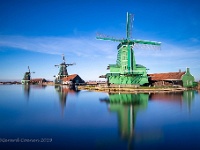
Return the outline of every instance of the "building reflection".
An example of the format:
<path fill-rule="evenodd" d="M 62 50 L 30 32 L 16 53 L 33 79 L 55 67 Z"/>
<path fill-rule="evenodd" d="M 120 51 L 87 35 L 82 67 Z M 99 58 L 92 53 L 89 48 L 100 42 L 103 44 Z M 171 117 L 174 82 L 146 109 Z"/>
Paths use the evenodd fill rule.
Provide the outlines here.
<path fill-rule="evenodd" d="M 197 91 L 192 90 L 188 90 L 186 91 L 178 92 L 174 93 L 170 92 L 172 93 L 151 93 L 149 97 L 149 100 L 152 101 L 157 101 L 177 104 L 181 106 L 181 108 L 183 104 L 186 105 L 187 105 L 189 113 L 190 111 L 191 113 L 192 101 L 193 103 L 195 96 L 195 92 Z"/>
<path fill-rule="evenodd" d="M 183 94 L 182 98 L 184 103 L 187 105 L 189 113 L 190 113 L 192 108 L 192 104 L 194 101 L 195 95 L 195 91 L 194 90 L 190 90 L 188 91 L 184 91 Z"/>
<path fill-rule="evenodd" d="M 57 92 L 59 96 L 59 100 L 62 112 L 62 116 L 64 114 L 65 106 L 66 108 L 67 97 L 69 93 L 72 94 L 78 94 L 79 91 L 76 90 L 72 88 L 68 88 L 70 87 L 66 85 L 55 85 L 55 89 Z"/>

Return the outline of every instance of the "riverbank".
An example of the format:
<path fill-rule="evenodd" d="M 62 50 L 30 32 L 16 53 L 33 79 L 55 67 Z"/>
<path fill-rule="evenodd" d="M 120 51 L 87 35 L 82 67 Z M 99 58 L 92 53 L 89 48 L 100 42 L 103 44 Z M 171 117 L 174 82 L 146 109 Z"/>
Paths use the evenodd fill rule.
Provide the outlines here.
<path fill-rule="evenodd" d="M 117 93 L 146 93 L 153 93 L 170 92 L 179 92 L 183 91 L 188 90 L 187 88 L 179 87 L 119 87 L 121 86 L 117 87 L 113 87 L 99 86 L 78 86 L 78 90 L 85 90 L 99 92 Z"/>
<path fill-rule="evenodd" d="M 97 92 L 115 93 L 163 93 L 176 92 L 180 92 L 188 90 L 195 90 L 200 91 L 200 83 L 196 88 L 192 88 L 176 87 L 178 86 L 172 87 L 173 86 L 168 87 L 164 86 L 156 87 L 140 86 L 134 85 L 127 85 L 109 86 L 109 87 L 105 85 L 78 85 L 74 87 L 77 90 L 85 90 Z M 70 86 L 68 85 L 64 85 L 56 84 L 53 82 L 45 82 L 41 84 L 31 84 L 29 85 L 34 85 L 51 86 Z M 16 82 L 0 82 L 0 85 L 11 84 L 22 84 L 19 82 L 14 81 Z"/>

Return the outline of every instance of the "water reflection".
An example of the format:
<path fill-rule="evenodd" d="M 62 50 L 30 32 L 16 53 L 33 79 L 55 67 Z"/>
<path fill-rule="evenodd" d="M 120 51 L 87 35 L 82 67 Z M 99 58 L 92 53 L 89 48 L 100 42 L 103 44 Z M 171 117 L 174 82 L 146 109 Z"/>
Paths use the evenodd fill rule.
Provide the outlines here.
<path fill-rule="evenodd" d="M 134 129 L 136 121 L 137 112 L 141 110 L 145 110 L 146 109 L 148 104 L 149 94 L 109 94 L 109 98 L 101 99 L 99 100 L 104 101 L 108 104 L 108 106 L 110 111 L 116 113 L 117 113 L 118 123 L 119 133 L 121 138 L 127 141 L 128 141 L 128 147 L 131 148 L 131 142 L 134 136 Z"/>
<path fill-rule="evenodd" d="M 191 112 L 192 103 L 193 103 L 195 96 L 195 92 L 197 92 L 193 90 L 190 90 L 181 92 L 173 93 L 151 93 L 149 97 L 149 100 L 153 101 L 157 101 L 171 103 L 176 103 L 180 105 L 182 107 L 183 103 L 185 105 L 187 105 L 189 113 L 190 112 Z"/>
<path fill-rule="evenodd" d="M 185 100 L 183 101 L 188 101 L 188 100 L 190 101 L 194 99 L 195 91 L 193 90 L 189 90 L 187 91 L 180 92 L 174 93 L 151 93 L 149 99 L 152 100 L 160 100 L 171 102 L 175 102 L 180 101 L 178 102 Z"/>
<path fill-rule="evenodd" d="M 184 92 L 172 93 L 160 93 L 138 94 L 115 94 L 109 93 L 109 97 L 108 98 L 100 99 L 100 101 L 105 102 L 108 104 L 109 111 L 110 111 L 117 114 L 119 134 L 121 138 L 122 139 L 128 142 L 128 149 L 132 149 L 134 147 L 134 143 L 137 142 L 141 143 L 146 142 L 155 142 L 162 143 L 163 139 L 163 134 L 161 129 L 155 129 L 150 131 L 147 129 L 143 129 L 146 131 L 140 131 L 135 132 L 136 121 L 137 115 L 139 111 L 146 111 L 148 106 L 148 101 L 157 101 L 170 103 L 175 104 L 179 104 L 177 105 L 182 106 L 183 103 L 188 106 L 189 110 L 191 110 L 191 104 L 193 101 L 195 97 L 195 91 L 182 91 Z"/>
<path fill-rule="evenodd" d="M 184 91 L 183 94 L 183 99 L 184 103 L 186 103 L 187 104 L 189 113 L 191 112 L 192 104 L 194 100 L 195 96 L 195 91 L 191 90 L 192 91 Z"/>
<path fill-rule="evenodd" d="M 72 94 L 78 94 L 79 91 L 78 91 L 73 88 L 68 87 L 70 86 L 60 85 L 55 85 L 55 89 L 57 92 L 59 96 L 59 101 L 61 106 L 62 116 L 64 114 L 65 106 L 66 108 L 67 97 L 69 93 Z"/>
<path fill-rule="evenodd" d="M 25 97 L 26 97 L 27 101 L 29 100 L 30 92 L 30 85 L 26 84 L 28 85 L 24 84 L 26 85 L 23 85 L 23 89 Z"/>
<path fill-rule="evenodd" d="M 72 90 L 65 86 L 50 86 L 44 87 L 32 85 L 29 86 L 15 85 L 0 86 L 0 93 L 2 98 L 0 102 L 0 118 L 1 122 L 0 127 L 1 138 L 25 138 L 29 139 L 34 138 L 53 138 L 53 143 L 28 143 L 24 145 L 26 143 L 0 143 L 0 146 L 10 146 L 6 149 L 13 149 L 17 146 L 21 149 L 28 149 L 32 147 L 35 149 L 123 149 L 138 149 L 142 150 L 151 149 L 200 149 L 199 143 L 200 137 L 200 107 L 199 95 L 193 91 L 186 91 L 178 93 L 162 93 L 140 94 L 112 94 L 106 95 L 105 93 L 87 92 L 86 91 L 78 92 L 78 97 L 76 91 Z M 30 99 L 28 107 L 26 104 L 25 94 Z M 100 100 L 103 102 L 99 104 L 99 97 L 108 97 Z M 188 116 L 188 108 L 190 108 L 191 112 Z M 66 116 L 62 117 L 61 110 Z"/>
<path fill-rule="evenodd" d="M 30 91 L 31 87 L 33 89 L 40 89 L 38 90 L 43 89 L 44 89 L 48 86 L 44 85 L 32 85 L 28 84 L 26 85 L 25 83 L 23 86 L 22 84 L 23 91 L 26 99 L 28 102 L 30 95 L 30 93 L 31 89 Z"/>
<path fill-rule="evenodd" d="M 137 113 L 139 110 L 143 110 L 147 108 L 149 95 L 147 94 L 110 94 L 109 97 L 110 102 L 109 106 L 109 110 L 112 112 L 116 112 L 118 117 L 118 123 L 120 135 L 123 139 L 131 139 L 134 133 L 134 129 L 136 118 Z"/>

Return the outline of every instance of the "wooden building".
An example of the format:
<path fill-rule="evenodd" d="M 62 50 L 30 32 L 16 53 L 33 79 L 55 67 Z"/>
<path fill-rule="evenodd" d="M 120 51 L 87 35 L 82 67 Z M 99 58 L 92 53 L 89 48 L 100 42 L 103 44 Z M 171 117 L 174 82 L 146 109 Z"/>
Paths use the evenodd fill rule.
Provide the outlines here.
<path fill-rule="evenodd" d="M 80 76 L 76 74 L 71 74 L 73 75 L 68 75 L 68 76 L 63 78 L 62 80 L 62 84 L 70 85 L 77 84 L 75 85 L 85 84 L 85 81 L 83 79 L 82 80 Z"/>
<path fill-rule="evenodd" d="M 148 74 L 149 78 L 149 81 L 150 85 L 155 86 L 177 86 L 190 87 L 194 87 L 194 78 L 190 73 L 190 71 L 188 67 L 185 72 L 180 72 L 182 71 L 176 72 L 162 73 Z"/>
<path fill-rule="evenodd" d="M 42 84 L 48 81 L 45 80 L 47 79 L 41 78 L 34 78 L 36 79 L 31 79 L 30 82 L 32 84 Z"/>

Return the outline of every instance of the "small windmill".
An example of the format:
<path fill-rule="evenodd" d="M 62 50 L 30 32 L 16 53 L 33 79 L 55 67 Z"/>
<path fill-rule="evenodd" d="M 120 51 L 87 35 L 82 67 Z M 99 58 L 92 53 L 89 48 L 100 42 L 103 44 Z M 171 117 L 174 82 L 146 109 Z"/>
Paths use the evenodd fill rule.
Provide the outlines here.
<path fill-rule="evenodd" d="M 60 68 L 58 75 L 57 74 L 56 78 L 55 82 L 57 83 L 60 83 L 60 80 L 63 79 L 63 78 L 68 76 L 68 74 L 67 67 L 70 66 L 75 65 L 75 63 L 70 64 L 66 64 L 65 59 L 65 57 L 63 53 L 62 56 L 63 61 L 60 65 L 56 65 L 54 66 Z"/>
<path fill-rule="evenodd" d="M 107 73 L 105 77 L 107 78 L 108 82 L 108 83 L 115 84 L 137 84 L 142 85 L 148 83 L 148 79 L 146 71 L 146 67 L 142 66 L 143 65 L 136 64 L 133 48 L 134 46 L 141 47 L 145 47 L 143 46 L 153 49 L 159 49 L 161 44 L 160 42 L 143 40 L 132 39 L 132 34 L 133 18 L 133 14 L 127 13 L 126 34 L 126 38 L 124 39 L 118 39 L 111 37 L 103 35 L 97 35 L 96 38 L 100 40 L 105 40 L 117 42 L 121 42 L 120 43 L 117 47 L 118 51 L 116 64 L 110 64 L 107 69 L 110 69 L 110 73 Z"/>
<path fill-rule="evenodd" d="M 31 73 L 35 73 L 36 72 L 31 72 L 30 69 L 29 65 L 28 68 L 28 72 L 25 72 L 24 77 L 21 82 L 23 83 L 21 84 L 29 84 L 31 79 Z"/>

